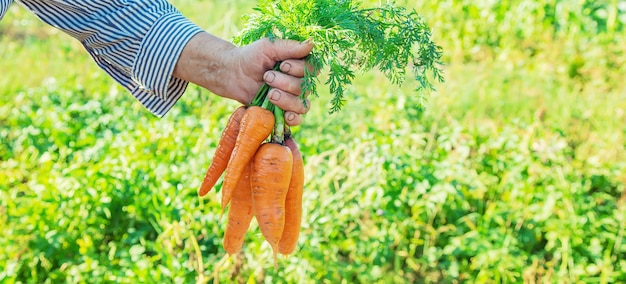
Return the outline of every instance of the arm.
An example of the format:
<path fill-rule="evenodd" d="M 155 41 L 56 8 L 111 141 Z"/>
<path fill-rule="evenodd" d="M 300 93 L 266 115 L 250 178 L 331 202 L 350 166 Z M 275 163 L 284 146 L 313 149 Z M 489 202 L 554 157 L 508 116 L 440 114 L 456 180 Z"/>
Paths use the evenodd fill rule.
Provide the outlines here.
<path fill-rule="evenodd" d="M 185 45 L 195 34 L 203 31 L 180 14 L 174 7 L 165 0 L 145 1 L 116 1 L 110 0 L 76 1 L 23 0 L 19 2 L 45 22 L 79 40 L 96 64 L 126 89 L 151 112 L 160 117 L 164 116 L 167 112 L 182 95 L 188 85 L 187 81 L 172 77 L 173 70 L 177 60 Z"/>
<path fill-rule="evenodd" d="M 189 81 L 208 89 L 218 95 L 245 103 L 249 102 L 263 82 L 264 74 L 278 61 L 306 56 L 310 50 L 297 52 L 298 57 L 284 57 L 295 52 L 288 50 L 300 45 L 296 43 L 276 46 L 264 43 L 238 48 L 227 42 L 208 34 L 184 17 L 170 4 L 164 0 L 131 2 L 124 4 L 119 1 L 95 0 L 86 6 L 83 1 L 63 1 L 21 0 L 22 4 L 45 22 L 60 29 L 80 41 L 99 66 L 133 95 L 147 108 L 161 118 L 184 93 Z M 300 94 L 300 70 L 304 64 L 302 60 L 291 60 L 292 71 L 288 75 L 269 72 L 266 78 L 269 84 L 278 89 L 273 92 L 281 97 L 274 102 L 288 111 L 288 123 L 294 125 L 300 122 L 299 114 L 307 112 L 295 97 L 287 94 Z"/>
<path fill-rule="evenodd" d="M 311 44 L 284 40 L 277 40 L 273 42 L 265 39 L 244 47 L 236 47 L 230 43 L 207 33 L 199 33 L 191 39 L 183 51 L 174 71 L 174 76 L 204 87 L 216 94 L 246 104 L 250 102 L 263 83 L 267 82 L 273 88 L 270 92 L 270 101 L 285 110 L 285 118 L 288 125 L 298 125 L 301 121 L 301 115 L 308 111 L 298 97 L 301 93 L 302 78 L 304 74 L 305 62 L 299 58 L 305 58 L 311 51 L 313 47 Z M 271 70 L 277 62 L 281 62 L 281 73 Z"/>

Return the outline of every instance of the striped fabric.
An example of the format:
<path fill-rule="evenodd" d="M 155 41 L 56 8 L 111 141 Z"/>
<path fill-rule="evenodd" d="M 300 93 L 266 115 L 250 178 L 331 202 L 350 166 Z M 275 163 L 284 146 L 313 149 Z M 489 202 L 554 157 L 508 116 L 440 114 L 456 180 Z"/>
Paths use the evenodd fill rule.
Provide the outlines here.
<path fill-rule="evenodd" d="M 0 20 L 3 18 L 7 11 L 12 1 L 13 0 L 0 0 Z"/>
<path fill-rule="evenodd" d="M 167 0 L 95 0 L 91 1 L 73 0 L 15 0 L 47 23 L 59 29 L 80 41 L 97 64 L 136 98 L 151 112 L 160 117 L 164 116 L 183 94 L 189 82 L 172 77 L 176 62 L 184 46 L 191 38 L 202 30 L 183 16 Z M 0 0 L 0 20 L 7 10 L 12 0 Z"/>

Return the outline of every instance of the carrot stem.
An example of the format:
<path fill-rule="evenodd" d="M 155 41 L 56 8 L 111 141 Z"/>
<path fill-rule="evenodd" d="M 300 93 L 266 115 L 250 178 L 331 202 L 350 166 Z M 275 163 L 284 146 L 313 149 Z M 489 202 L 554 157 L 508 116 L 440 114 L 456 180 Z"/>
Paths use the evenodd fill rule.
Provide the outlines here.
<path fill-rule="evenodd" d="M 284 136 L 285 132 L 284 131 L 285 127 L 284 112 L 281 108 L 277 107 L 274 107 L 275 124 L 274 129 L 274 134 L 272 140 L 273 142 L 278 143 L 282 145 L 284 144 Z"/>
<path fill-rule="evenodd" d="M 289 125 L 285 124 L 284 127 L 284 135 L 285 139 L 287 139 L 291 137 L 292 137 L 291 129 L 290 129 Z"/>
<path fill-rule="evenodd" d="M 250 106 L 262 106 L 265 102 L 267 98 L 267 95 L 270 89 L 270 87 L 267 83 L 263 83 L 263 84 L 255 96 L 250 104 Z M 283 62 L 277 62 L 273 68 L 272 70 L 276 71 L 280 71 L 280 64 Z M 267 110 L 267 107 L 263 107 L 266 108 Z"/>
<path fill-rule="evenodd" d="M 253 100 L 250 104 L 250 106 L 261 106 L 267 97 L 267 94 L 270 88 L 268 84 L 264 83 L 255 96 Z"/>
<path fill-rule="evenodd" d="M 261 107 L 268 110 L 273 111 L 273 104 L 269 101 L 269 97 L 266 96 L 263 101 L 261 105 Z"/>

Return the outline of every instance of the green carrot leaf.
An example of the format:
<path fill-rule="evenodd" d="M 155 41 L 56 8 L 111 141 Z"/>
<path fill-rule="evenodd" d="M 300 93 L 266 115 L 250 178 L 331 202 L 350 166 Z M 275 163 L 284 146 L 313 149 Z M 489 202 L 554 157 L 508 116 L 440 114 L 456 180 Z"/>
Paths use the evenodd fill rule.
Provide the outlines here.
<path fill-rule="evenodd" d="M 235 39 L 235 43 L 242 45 L 248 44 L 265 37 L 289 39 L 301 41 L 311 39 L 316 47 L 306 59 L 313 66 L 314 72 L 305 72 L 301 97 L 308 93 L 317 96 L 317 72 L 328 69 L 328 78 L 325 82 L 334 96 L 331 100 L 330 113 L 338 111 L 345 105 L 345 92 L 355 78 L 355 73 L 378 69 L 394 84 L 399 86 L 405 83 L 408 69 L 412 72 L 418 85 L 416 91 L 424 102 L 428 92 L 434 90 L 432 80 L 443 82 L 443 73 L 441 69 L 442 48 L 432 41 L 431 30 L 418 13 L 396 5 L 392 2 L 376 7 L 362 7 L 361 2 L 353 0 L 301 0 L 297 1 L 281 0 L 261 0 L 255 9 L 256 13 L 245 16 L 246 26 Z"/>

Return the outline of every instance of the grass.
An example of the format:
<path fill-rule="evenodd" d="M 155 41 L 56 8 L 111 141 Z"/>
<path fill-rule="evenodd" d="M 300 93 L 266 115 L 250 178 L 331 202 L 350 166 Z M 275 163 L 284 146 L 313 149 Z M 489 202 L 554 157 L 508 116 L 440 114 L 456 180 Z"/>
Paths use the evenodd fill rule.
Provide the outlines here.
<path fill-rule="evenodd" d="M 626 187 L 626 87 L 621 83 L 626 74 L 621 21 L 610 30 L 584 31 L 576 28 L 594 18 L 578 12 L 569 14 L 570 29 L 554 32 L 532 5 L 504 7 L 495 18 L 479 16 L 492 8 L 457 0 L 418 4 L 404 0 L 428 17 L 446 53 L 446 80 L 429 99 L 427 109 L 417 109 L 418 102 L 410 84 L 402 88 L 391 87 L 377 72 L 362 74 L 351 89 L 345 110 L 328 116 L 328 95 L 315 99 L 303 125 L 294 130 L 307 163 L 303 232 L 298 251 L 291 258 L 279 260 L 279 270 L 273 269 L 270 250 L 254 223 L 247 237 L 244 254 L 228 260 L 221 246 L 224 224 L 219 222 L 219 193 L 200 200 L 196 193 L 227 116 L 237 106 L 193 85 L 165 119 L 156 119 L 95 66 L 77 43 L 40 22 L 20 7 L 14 6 L 0 24 L 0 69 L 5 70 L 0 78 L 0 233 L 0 283 L 170 282 L 359 283 L 547 283 L 613 283 L 626 281 Z M 219 36 L 231 38 L 241 27 L 239 15 L 249 12 L 255 1 L 172 1 L 196 23 Z M 569 2 L 536 1 L 535 5 L 563 5 Z M 512 25 L 522 16 L 527 26 Z"/>

